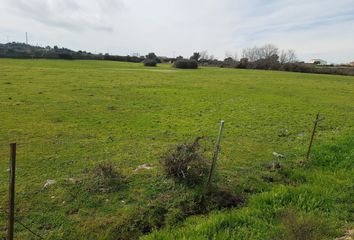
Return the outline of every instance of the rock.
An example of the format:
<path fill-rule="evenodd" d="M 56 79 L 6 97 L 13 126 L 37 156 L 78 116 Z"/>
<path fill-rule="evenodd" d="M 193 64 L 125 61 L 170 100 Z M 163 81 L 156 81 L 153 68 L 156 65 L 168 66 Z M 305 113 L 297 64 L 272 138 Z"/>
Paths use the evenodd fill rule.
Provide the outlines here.
<path fill-rule="evenodd" d="M 81 179 L 69 178 L 67 179 L 67 181 L 70 183 L 75 184 L 81 181 L 79 180 Z"/>
<path fill-rule="evenodd" d="M 46 183 L 45 183 L 43 188 L 45 188 L 45 189 L 49 187 L 49 186 L 57 183 L 56 180 L 47 180 Z"/>
<path fill-rule="evenodd" d="M 149 170 L 153 168 L 154 167 L 150 164 L 141 164 L 143 165 L 139 165 L 134 171 L 135 172 L 137 172 L 141 170 Z"/>
<path fill-rule="evenodd" d="M 275 152 L 271 153 L 274 154 L 272 155 L 278 158 L 284 158 L 286 157 L 282 154 Z"/>

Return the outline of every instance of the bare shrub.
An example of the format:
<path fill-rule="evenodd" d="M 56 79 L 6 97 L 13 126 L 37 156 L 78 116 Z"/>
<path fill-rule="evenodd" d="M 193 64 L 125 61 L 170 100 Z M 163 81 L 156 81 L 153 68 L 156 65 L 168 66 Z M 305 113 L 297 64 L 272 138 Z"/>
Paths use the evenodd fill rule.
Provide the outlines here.
<path fill-rule="evenodd" d="M 88 173 L 86 177 L 86 181 L 88 184 L 88 190 L 92 192 L 110 192 L 117 191 L 122 185 L 124 178 L 122 174 L 116 169 L 112 163 L 107 162 L 104 162 L 100 163 L 92 169 L 88 170 Z"/>
<path fill-rule="evenodd" d="M 176 181 L 185 183 L 189 185 L 194 185 L 203 183 L 204 180 L 207 175 L 208 171 L 207 161 L 205 156 L 201 152 L 199 149 L 199 142 L 201 138 L 199 137 L 192 143 L 184 143 L 177 145 L 177 147 L 163 156 L 162 161 L 163 166 L 165 171 L 168 176 L 172 178 Z"/>

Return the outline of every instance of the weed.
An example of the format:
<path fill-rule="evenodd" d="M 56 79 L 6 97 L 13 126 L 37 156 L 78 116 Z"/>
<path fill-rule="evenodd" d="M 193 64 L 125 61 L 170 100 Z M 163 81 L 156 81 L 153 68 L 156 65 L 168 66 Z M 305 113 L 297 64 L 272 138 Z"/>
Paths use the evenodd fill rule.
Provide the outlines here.
<path fill-rule="evenodd" d="M 89 191 L 94 192 L 113 192 L 119 190 L 123 183 L 124 177 L 114 166 L 112 163 L 106 162 L 102 162 L 95 166 L 93 169 L 89 170 L 87 175 L 86 176 L 87 187 Z"/>
<path fill-rule="evenodd" d="M 208 170 L 206 157 L 199 150 L 199 144 L 200 136 L 192 143 L 186 143 L 180 144 L 173 150 L 164 155 L 162 159 L 163 166 L 168 177 L 172 178 L 178 182 L 182 182 L 188 185 L 197 185 L 203 183 L 207 174 Z"/>
<path fill-rule="evenodd" d="M 278 239 L 285 240 L 297 240 L 301 239 L 312 240 L 317 240 L 326 239 L 331 232 L 330 225 L 325 221 L 321 218 L 312 214 L 298 214 L 294 209 L 288 209 L 281 214 L 281 223 L 283 227 L 283 231 Z"/>

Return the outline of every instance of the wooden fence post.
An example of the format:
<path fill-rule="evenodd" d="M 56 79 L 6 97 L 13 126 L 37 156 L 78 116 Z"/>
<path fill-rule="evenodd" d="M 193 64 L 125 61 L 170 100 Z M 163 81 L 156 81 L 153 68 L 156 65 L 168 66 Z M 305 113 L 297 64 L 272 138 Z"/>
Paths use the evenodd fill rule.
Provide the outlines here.
<path fill-rule="evenodd" d="M 215 171 L 216 165 L 217 160 L 220 149 L 220 145 L 222 134 L 223 129 L 224 125 L 224 121 L 222 120 L 221 119 L 219 133 L 217 140 L 217 141 L 214 153 L 212 160 L 212 162 L 209 174 L 207 183 L 206 188 L 207 192 L 210 189 L 213 176 Z"/>
<path fill-rule="evenodd" d="M 16 143 L 11 143 L 10 146 L 10 169 L 9 190 L 9 206 L 8 227 L 8 240 L 13 240 L 14 238 L 14 234 L 15 206 L 15 184 L 16 164 Z"/>

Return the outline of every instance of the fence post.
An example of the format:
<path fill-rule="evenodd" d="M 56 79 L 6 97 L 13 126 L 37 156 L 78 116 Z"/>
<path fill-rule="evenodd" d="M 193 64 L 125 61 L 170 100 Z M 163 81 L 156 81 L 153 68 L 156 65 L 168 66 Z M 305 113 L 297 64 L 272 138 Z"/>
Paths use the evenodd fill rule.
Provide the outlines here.
<path fill-rule="evenodd" d="M 320 115 L 319 112 L 316 116 L 316 120 L 314 121 L 314 125 L 310 141 L 307 153 L 306 159 L 309 160 L 310 158 L 311 149 L 312 147 L 314 138 L 316 131 L 317 126 L 320 121 L 324 119 L 323 118 L 321 119 L 320 120 Z"/>
<path fill-rule="evenodd" d="M 206 188 L 207 192 L 210 189 L 213 176 L 215 171 L 216 165 L 217 160 L 220 149 L 220 145 L 222 134 L 223 129 L 224 125 L 224 121 L 222 120 L 221 119 L 220 125 L 219 134 L 218 136 L 216 145 L 212 160 L 212 162 L 209 174 L 207 183 Z"/>
<path fill-rule="evenodd" d="M 9 190 L 9 206 L 8 227 L 8 240 L 13 240 L 14 238 L 14 228 L 15 200 L 15 184 L 16 164 L 16 143 L 11 143 L 10 146 L 10 169 Z"/>

